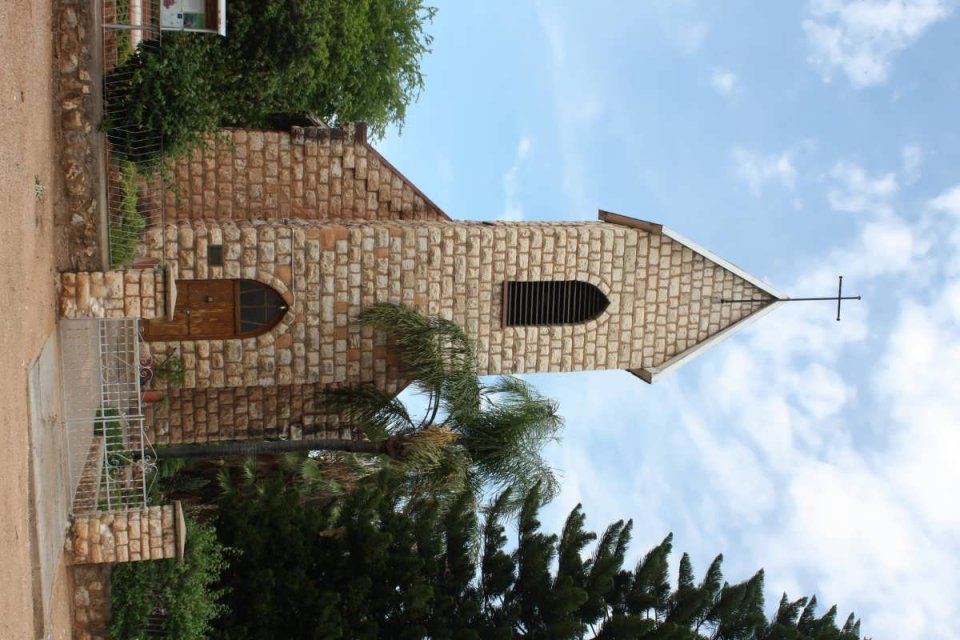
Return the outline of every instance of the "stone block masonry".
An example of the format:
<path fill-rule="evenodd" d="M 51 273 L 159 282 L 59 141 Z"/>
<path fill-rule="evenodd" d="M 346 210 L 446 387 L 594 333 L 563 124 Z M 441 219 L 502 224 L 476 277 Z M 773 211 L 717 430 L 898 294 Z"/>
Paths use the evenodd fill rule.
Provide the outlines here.
<path fill-rule="evenodd" d="M 354 323 L 359 311 L 377 302 L 400 302 L 459 323 L 477 340 L 479 371 L 483 374 L 654 368 L 758 310 L 760 306 L 719 304 L 720 296 L 773 301 L 771 295 L 681 243 L 654 231 L 605 222 L 569 223 L 471 223 L 388 221 L 332 224 L 319 221 L 208 221 L 170 225 L 148 231 L 141 253 L 178 266 L 181 279 L 249 278 L 268 284 L 282 295 L 291 308 L 272 331 L 257 337 L 157 342 L 148 345 L 157 358 L 177 348 L 187 366 L 185 389 L 372 382 L 389 392 L 400 390 L 402 374 L 383 337 Z M 573 325 L 502 327 L 504 281 L 581 280 L 597 286 L 611 301 L 606 311 L 594 320 Z M 223 266 L 208 264 L 207 246 L 222 244 Z"/>
<path fill-rule="evenodd" d="M 56 26 L 55 41 L 57 60 L 60 118 L 60 131 L 62 143 L 60 161 L 64 177 L 65 203 L 69 221 L 69 260 L 74 269 L 91 269 L 98 263 L 96 256 L 97 223 L 96 186 L 97 173 L 94 151 L 90 138 L 94 124 L 93 81 L 90 71 L 92 58 L 90 49 L 93 38 L 93 3 L 74 0 L 62 0 L 56 4 Z"/>
<path fill-rule="evenodd" d="M 73 564 L 96 564 L 148 560 L 181 558 L 185 532 L 182 523 L 182 512 L 178 504 L 173 504 L 126 511 L 98 513 L 74 517 L 67 543 Z"/>
<path fill-rule="evenodd" d="M 110 587 L 111 565 L 100 564 L 96 565 L 76 565 L 71 568 L 73 589 L 73 640 L 107 640 L 109 636 L 108 629 L 111 612 L 111 592 Z"/>
<path fill-rule="evenodd" d="M 318 384 L 304 384 L 229 388 L 173 389 L 169 390 L 166 404 L 146 405 L 147 436 L 154 445 L 257 439 L 273 439 L 352 438 L 360 436 L 345 425 L 341 425 L 337 417 L 324 414 L 318 407 Z"/>
<path fill-rule="evenodd" d="M 59 302 L 60 316 L 64 318 L 103 318 L 136 317 L 147 319 L 163 316 L 165 312 L 165 280 L 161 271 L 150 269 L 113 270 L 105 272 L 92 272 L 64 273 L 59 275 Z"/>
<path fill-rule="evenodd" d="M 446 220 L 446 215 L 367 142 L 365 124 L 355 124 L 343 128 L 295 127 L 289 132 L 236 129 L 222 130 L 208 142 L 206 148 L 196 150 L 191 157 L 176 162 L 170 169 L 174 184 L 167 194 L 165 205 L 167 220 L 206 220 L 299 218 L 314 220 Z"/>

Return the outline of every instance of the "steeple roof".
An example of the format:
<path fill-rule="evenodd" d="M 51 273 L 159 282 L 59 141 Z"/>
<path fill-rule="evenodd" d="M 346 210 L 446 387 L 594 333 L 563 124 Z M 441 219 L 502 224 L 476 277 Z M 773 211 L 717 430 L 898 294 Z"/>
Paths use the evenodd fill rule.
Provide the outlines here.
<path fill-rule="evenodd" d="M 711 346 L 735 333 L 777 306 L 789 297 L 770 285 L 663 225 L 601 210 L 598 217 L 601 221 L 643 230 L 650 234 L 649 254 L 637 256 L 647 269 L 646 278 L 645 303 L 641 302 L 637 313 L 657 314 L 657 322 L 651 323 L 656 333 L 645 340 L 643 361 L 651 364 L 628 371 L 650 384 L 666 372 L 688 362 Z"/>

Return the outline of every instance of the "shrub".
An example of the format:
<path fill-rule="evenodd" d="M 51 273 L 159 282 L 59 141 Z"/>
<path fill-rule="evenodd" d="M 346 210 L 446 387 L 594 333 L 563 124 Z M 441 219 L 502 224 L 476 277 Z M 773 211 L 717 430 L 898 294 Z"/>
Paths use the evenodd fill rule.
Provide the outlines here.
<path fill-rule="evenodd" d="M 142 167 L 185 152 L 221 125 L 265 128 L 291 115 L 311 114 L 332 123 L 365 120 L 374 135 L 381 135 L 390 123 L 402 124 L 407 106 L 416 100 L 424 85 L 420 62 L 432 40 L 423 25 L 433 19 L 436 9 L 424 6 L 422 0 L 232 0 L 228 4 L 229 37 L 223 38 L 186 33 L 165 33 L 160 47 L 145 42 L 105 77 L 107 114 L 105 128 L 114 153 Z M 163 150 L 153 143 L 163 137 Z"/>
<path fill-rule="evenodd" d="M 110 263 L 114 266 L 122 266 L 134 258 L 136 254 L 136 245 L 145 226 L 145 222 L 138 210 L 138 193 L 140 181 L 136 166 L 133 162 L 126 161 L 120 165 L 119 188 L 121 199 L 119 210 L 119 219 L 115 221 L 110 220 L 109 235 Z"/>
<path fill-rule="evenodd" d="M 173 560 L 159 560 L 123 563 L 114 567 L 112 577 L 112 620 L 110 626 L 110 637 L 116 640 L 137 640 L 151 638 L 146 634 L 151 615 L 162 612 L 160 623 L 165 638 L 173 640 L 191 640 L 205 636 L 211 630 L 211 622 L 226 610 L 220 602 L 223 592 L 214 587 L 227 564 L 228 551 L 217 541 L 214 529 L 189 519 L 185 562 Z"/>
<path fill-rule="evenodd" d="M 143 168 L 155 169 L 163 157 L 174 157 L 184 154 L 193 146 L 202 142 L 206 134 L 215 130 L 221 121 L 218 96 L 213 83 L 216 74 L 210 71 L 214 44 L 212 38 L 177 33 L 164 35 L 162 48 L 148 42 L 141 43 L 133 54 L 106 75 L 105 86 L 106 117 L 104 125 L 113 155 Z"/>

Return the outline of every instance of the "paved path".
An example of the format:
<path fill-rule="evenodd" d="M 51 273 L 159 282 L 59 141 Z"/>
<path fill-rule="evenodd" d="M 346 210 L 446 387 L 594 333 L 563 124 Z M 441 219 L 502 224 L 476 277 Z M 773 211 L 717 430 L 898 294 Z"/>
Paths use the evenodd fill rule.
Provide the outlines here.
<path fill-rule="evenodd" d="M 54 67 L 51 0 L 3 0 L 0 4 L 0 202 L 0 311 L 3 315 L 0 330 L 0 546 L 0 638 L 21 639 L 43 637 L 44 615 L 40 566 L 40 544 L 33 534 L 35 518 L 31 508 L 31 447 L 28 373 L 55 328 L 54 253 L 55 211 L 66 209 L 58 205 L 62 190 L 58 182 L 56 125 L 53 92 Z M 69 637 L 66 573 L 61 565 L 50 573 L 53 584 L 49 589 L 48 637 Z"/>

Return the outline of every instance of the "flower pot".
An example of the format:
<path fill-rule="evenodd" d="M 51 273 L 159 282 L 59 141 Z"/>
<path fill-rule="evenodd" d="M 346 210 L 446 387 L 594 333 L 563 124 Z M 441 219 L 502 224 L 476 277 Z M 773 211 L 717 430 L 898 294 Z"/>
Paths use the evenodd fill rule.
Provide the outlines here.
<path fill-rule="evenodd" d="M 158 403 L 162 401 L 165 393 L 161 390 L 150 389 L 148 390 L 142 390 L 140 394 L 141 402 L 147 404 Z"/>

